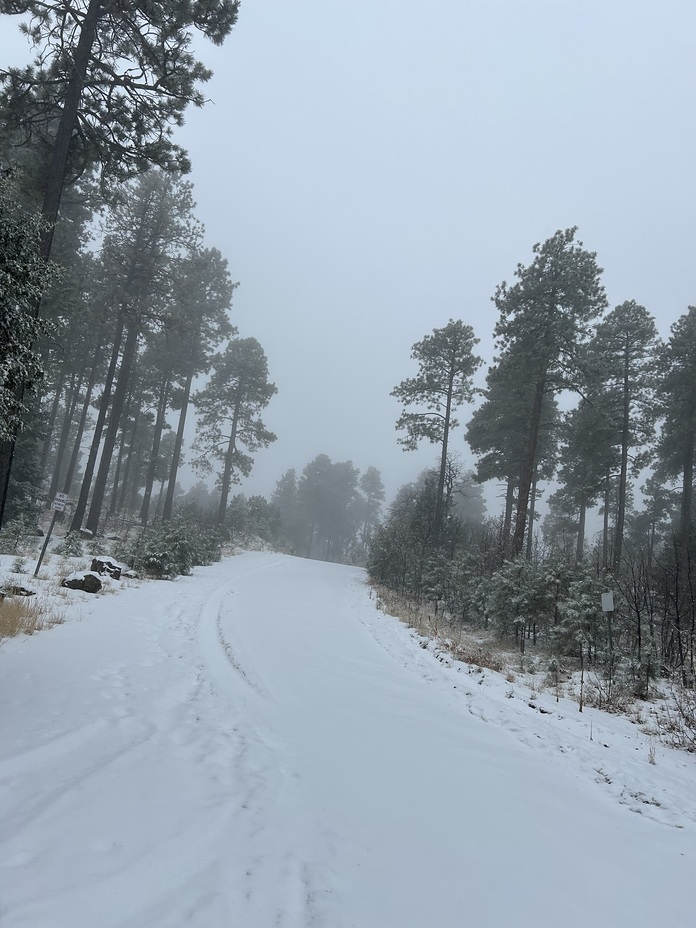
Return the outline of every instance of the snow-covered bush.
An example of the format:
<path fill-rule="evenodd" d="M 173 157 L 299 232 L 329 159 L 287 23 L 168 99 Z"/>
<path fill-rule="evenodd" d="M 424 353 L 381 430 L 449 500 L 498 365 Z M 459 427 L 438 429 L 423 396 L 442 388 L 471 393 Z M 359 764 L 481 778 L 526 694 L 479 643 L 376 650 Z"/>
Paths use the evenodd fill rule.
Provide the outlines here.
<path fill-rule="evenodd" d="M 83 547 L 82 542 L 79 536 L 76 532 L 68 532 L 65 536 L 62 542 L 55 547 L 55 553 L 65 557 L 81 557 L 83 554 Z"/>
<path fill-rule="evenodd" d="M 28 539 L 29 526 L 25 518 L 21 517 L 6 522 L 0 535 L 0 554 L 14 554 L 26 550 Z"/>
<path fill-rule="evenodd" d="M 165 578 L 188 574 L 194 566 L 211 563 L 220 559 L 221 539 L 215 528 L 181 520 L 177 520 L 156 525 L 118 547 L 117 552 L 118 557 L 139 573 L 150 577 Z"/>

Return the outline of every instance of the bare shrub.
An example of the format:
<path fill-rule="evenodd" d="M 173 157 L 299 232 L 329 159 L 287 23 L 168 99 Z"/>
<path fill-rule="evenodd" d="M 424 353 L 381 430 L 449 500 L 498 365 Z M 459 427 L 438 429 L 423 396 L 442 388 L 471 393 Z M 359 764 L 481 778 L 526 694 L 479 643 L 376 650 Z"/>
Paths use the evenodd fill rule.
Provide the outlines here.
<path fill-rule="evenodd" d="M 496 654 L 491 650 L 483 646 L 476 647 L 463 643 L 455 647 L 453 651 L 454 657 L 459 661 L 501 673 L 505 671 L 505 665 L 500 656 Z"/>
<path fill-rule="evenodd" d="M 692 752 L 696 752 L 696 689 L 675 685 L 671 689 L 669 703 L 664 707 L 661 726 L 663 738 L 668 744 Z"/>

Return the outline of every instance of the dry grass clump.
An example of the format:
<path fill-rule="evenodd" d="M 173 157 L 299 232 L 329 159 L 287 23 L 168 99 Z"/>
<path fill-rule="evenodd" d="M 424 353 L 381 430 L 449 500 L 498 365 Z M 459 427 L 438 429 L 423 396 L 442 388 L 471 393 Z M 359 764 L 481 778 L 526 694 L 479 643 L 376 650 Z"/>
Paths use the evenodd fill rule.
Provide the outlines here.
<path fill-rule="evenodd" d="M 507 669 L 502 657 L 486 647 L 480 646 L 467 642 L 462 642 L 452 647 L 452 653 L 456 660 L 500 673 L 504 673 Z M 515 678 L 509 671 L 507 674 L 508 682 L 513 682 Z"/>
<path fill-rule="evenodd" d="M 497 672 L 504 672 L 507 668 L 504 654 L 491 643 L 480 641 L 481 635 L 467 635 L 461 623 L 450 621 L 446 615 L 441 612 L 436 612 L 426 604 L 418 603 L 415 598 L 400 594 L 379 585 L 373 584 L 378 609 L 399 619 L 425 637 L 437 640 L 438 646 L 447 651 L 458 661 Z"/>
<path fill-rule="evenodd" d="M 63 622 L 63 617 L 58 613 L 41 602 L 29 597 L 6 596 L 0 599 L 0 640 L 21 635 L 30 635 Z"/>

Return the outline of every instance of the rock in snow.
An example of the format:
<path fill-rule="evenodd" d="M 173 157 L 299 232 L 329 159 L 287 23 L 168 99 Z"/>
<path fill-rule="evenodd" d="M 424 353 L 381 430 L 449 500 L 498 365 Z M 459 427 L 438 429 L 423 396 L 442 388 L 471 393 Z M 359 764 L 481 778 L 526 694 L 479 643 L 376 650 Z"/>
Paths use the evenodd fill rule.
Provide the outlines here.
<path fill-rule="evenodd" d="M 71 574 L 62 581 L 62 586 L 74 590 L 80 590 L 90 593 L 98 593 L 102 588 L 102 582 L 97 572 L 90 571 L 83 572 L 75 572 Z"/>

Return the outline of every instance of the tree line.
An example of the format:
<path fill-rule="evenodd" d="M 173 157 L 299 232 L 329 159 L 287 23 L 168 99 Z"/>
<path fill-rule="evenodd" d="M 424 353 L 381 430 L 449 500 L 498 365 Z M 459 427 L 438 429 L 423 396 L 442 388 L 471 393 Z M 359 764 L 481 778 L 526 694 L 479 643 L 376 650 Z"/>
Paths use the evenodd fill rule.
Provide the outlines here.
<path fill-rule="evenodd" d="M 239 4 L 233 0 L 115 5 L 98 0 L 59 0 L 52 4 L 14 1 L 0 4 L 0 14 L 24 16 L 20 28 L 34 45 L 36 59 L 26 67 L 0 70 L 0 293 L 0 520 L 35 517 L 36 505 L 60 493 L 75 497 L 69 528 L 98 532 L 110 516 L 137 511 L 139 522 L 171 519 L 189 405 L 195 404 L 199 417 L 193 460 L 206 473 L 216 469 L 221 499 L 216 521 L 223 522 L 231 485 L 252 468 L 253 453 L 276 439 L 259 416 L 277 390 L 270 380 L 264 351 L 254 338 L 241 338 L 229 318 L 234 289 L 226 259 L 205 243 L 203 227 L 195 216 L 188 155 L 172 138 L 188 104 L 203 105 L 202 85 L 212 74 L 190 51 L 193 30 L 220 45 L 236 22 Z M 209 378 L 202 389 L 193 387 L 200 376 Z"/>
<path fill-rule="evenodd" d="M 669 340 L 662 342 L 650 310 L 629 299 L 609 310 L 596 254 L 586 250 L 571 227 L 534 246 L 532 262 L 516 266 L 514 283 L 502 282 L 494 294 L 496 353 L 481 391 L 474 390 L 474 375 L 481 362 L 475 355 L 473 329 L 454 319 L 413 346 L 418 373 L 400 383 L 392 393 L 404 406 L 396 426 L 407 450 L 426 438 L 438 447 L 438 467 L 399 492 L 369 550 L 371 576 L 395 589 L 437 603 L 465 622 L 491 624 L 503 635 L 512 635 L 523 648 L 526 641 L 546 638 L 566 655 L 603 665 L 614 682 L 620 666 L 639 689 L 662 670 L 677 668 L 684 682 L 693 681 L 696 632 L 693 495 L 696 418 L 696 307 L 691 307 L 673 324 Z M 462 477 L 448 450 L 457 409 L 481 396 L 463 431 L 476 460 L 475 480 L 501 484 L 505 504 L 499 516 L 473 519 L 458 512 L 456 488 Z M 598 511 L 603 527 L 588 544 L 587 516 Z M 613 591 L 616 608 L 603 613 L 600 593 Z M 538 501 L 546 489 L 548 512 L 539 531 Z"/>
<path fill-rule="evenodd" d="M 227 505 L 226 524 L 232 543 L 249 544 L 264 542 L 275 549 L 299 556 L 345 563 L 364 564 L 371 539 L 380 523 L 385 492 L 380 472 L 372 465 L 362 473 L 351 461 L 333 462 L 327 454 L 319 454 L 298 473 L 295 468 L 290 468 L 279 478 L 269 500 L 260 495 L 247 496 L 243 493 L 234 494 Z M 220 496 L 203 481 L 177 497 L 177 504 L 181 512 L 200 521 L 213 520 L 221 505 Z"/>

